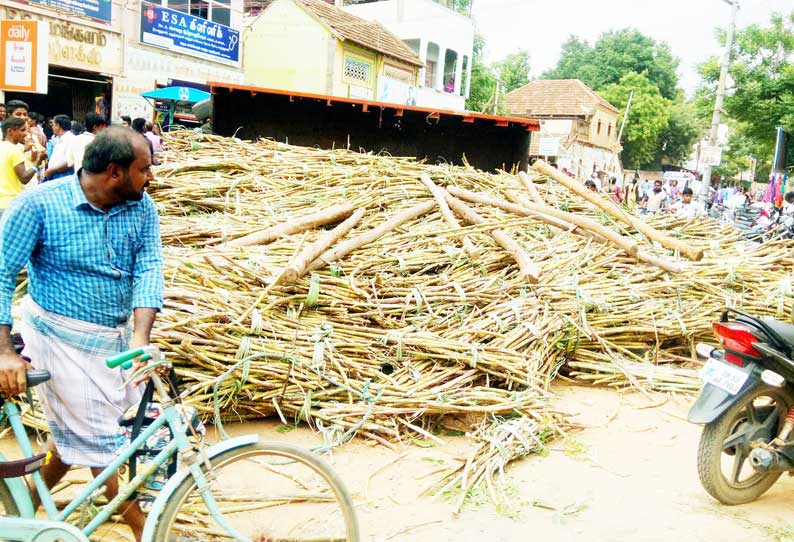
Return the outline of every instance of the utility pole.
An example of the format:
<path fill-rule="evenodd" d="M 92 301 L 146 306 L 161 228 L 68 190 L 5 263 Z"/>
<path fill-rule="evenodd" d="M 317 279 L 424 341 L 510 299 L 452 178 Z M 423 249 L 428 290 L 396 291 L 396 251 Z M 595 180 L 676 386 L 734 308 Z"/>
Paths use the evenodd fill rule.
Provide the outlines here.
<path fill-rule="evenodd" d="M 739 0 L 722 0 L 731 6 L 731 16 L 728 29 L 727 40 L 721 63 L 720 75 L 717 90 L 714 110 L 708 143 L 710 147 L 716 146 L 717 142 L 723 104 L 734 39 L 737 13 L 739 9 Z M 708 194 L 711 181 L 712 166 L 709 164 L 704 164 L 703 181 L 699 198 L 701 201 L 705 201 Z"/>

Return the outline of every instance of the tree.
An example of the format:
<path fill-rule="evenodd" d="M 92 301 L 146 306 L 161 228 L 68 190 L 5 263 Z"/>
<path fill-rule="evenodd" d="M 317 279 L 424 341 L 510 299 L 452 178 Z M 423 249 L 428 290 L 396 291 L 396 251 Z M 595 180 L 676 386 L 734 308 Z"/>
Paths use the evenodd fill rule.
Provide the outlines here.
<path fill-rule="evenodd" d="M 668 45 L 662 42 L 658 42 L 635 29 L 624 29 L 607 32 L 601 35 L 593 46 L 575 36 L 570 36 L 563 46 L 558 66 L 542 75 L 544 79 L 579 79 L 592 88 L 598 90 L 617 83 L 628 73 L 645 73 L 648 80 L 658 88 L 662 96 L 668 99 L 675 99 L 678 93 L 678 81 L 677 70 L 679 62 L 672 54 Z"/>
<path fill-rule="evenodd" d="M 672 164 L 676 164 L 686 160 L 690 157 L 693 145 L 703 131 L 698 119 L 695 106 L 686 102 L 683 92 L 679 94 L 669 110 L 669 121 L 667 127 L 662 130 L 659 136 L 658 150 L 655 162 Z"/>
<path fill-rule="evenodd" d="M 468 110 L 483 112 L 494 112 L 496 103 L 497 79 L 493 69 L 484 62 L 486 44 L 484 38 L 479 34 L 475 34 L 473 49 L 471 79 L 469 96 L 465 105 Z"/>
<path fill-rule="evenodd" d="M 671 102 L 662 96 L 657 86 L 650 81 L 645 74 L 630 72 L 622 77 L 618 83 L 609 86 L 600 93 L 605 99 L 623 111 L 618 122 L 622 122 L 630 92 L 635 91 L 630 112 L 627 120 L 622 142 L 624 149 L 622 155 L 624 164 L 632 169 L 639 169 L 653 162 L 657 157 L 660 138 L 669 125 L 670 113 L 672 106 Z"/>
<path fill-rule="evenodd" d="M 776 13 L 772 15 L 768 26 L 752 25 L 737 31 L 730 73 L 735 82 L 733 92 L 726 97 L 724 107 L 728 117 L 737 121 L 734 125 L 735 133 L 725 154 L 727 160 L 736 160 L 751 155 L 759 160 L 756 179 L 764 180 L 769 170 L 775 144 L 775 128 L 780 125 L 790 133 L 794 133 L 794 52 L 794 12 L 786 16 Z M 697 103 L 701 118 L 710 118 L 719 71 L 719 64 L 715 57 L 699 67 L 703 82 L 697 93 Z M 794 145 L 789 145 L 788 162 L 794 160 Z M 718 37 L 724 44 L 725 32 L 721 31 Z"/>
<path fill-rule="evenodd" d="M 509 55 L 503 60 L 496 65 L 495 70 L 498 74 L 502 84 L 502 90 L 506 93 L 521 87 L 528 83 L 530 79 L 529 75 L 530 69 L 530 56 L 527 50 L 520 50 Z"/>

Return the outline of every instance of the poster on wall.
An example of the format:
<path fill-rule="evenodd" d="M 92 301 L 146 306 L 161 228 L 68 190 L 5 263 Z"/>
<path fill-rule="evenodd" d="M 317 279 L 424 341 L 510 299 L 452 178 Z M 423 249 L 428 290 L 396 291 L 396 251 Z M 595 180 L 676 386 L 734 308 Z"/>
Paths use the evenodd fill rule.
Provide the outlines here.
<path fill-rule="evenodd" d="M 404 81 L 386 76 L 380 78 L 378 101 L 389 103 L 393 103 L 405 105 L 416 105 L 416 88 L 408 83 Z"/>
<path fill-rule="evenodd" d="M 229 27 L 171 9 L 149 4 L 141 3 L 141 26 L 140 41 L 144 44 L 216 62 L 237 66 L 240 61 L 240 33 Z"/>
<path fill-rule="evenodd" d="M 2 66 L 0 73 L 0 90 L 6 90 L 47 94 L 48 72 L 49 25 L 45 22 L 39 21 L 17 21 L 1 20 L 0 25 L 0 59 Z"/>
<path fill-rule="evenodd" d="M 60 11 L 69 12 L 79 16 L 85 17 L 110 24 L 112 17 L 112 0 L 28 0 L 28 4 L 38 5 Z"/>

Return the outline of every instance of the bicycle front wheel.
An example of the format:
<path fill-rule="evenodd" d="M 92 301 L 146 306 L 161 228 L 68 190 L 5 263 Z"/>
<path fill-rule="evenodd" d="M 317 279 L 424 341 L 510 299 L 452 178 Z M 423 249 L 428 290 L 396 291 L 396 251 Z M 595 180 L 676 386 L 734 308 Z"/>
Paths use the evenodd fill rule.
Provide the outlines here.
<path fill-rule="evenodd" d="M 277 443 L 255 443 L 222 453 L 210 459 L 211 472 L 204 471 L 210 483 L 210 490 L 225 520 L 239 533 L 253 542 L 359 542 L 358 525 L 351 497 L 338 477 L 323 460 L 307 451 L 288 445 Z M 165 507 L 155 530 L 154 542 L 231 542 L 236 539 L 221 527 L 211 515 L 191 475 L 178 487 Z"/>

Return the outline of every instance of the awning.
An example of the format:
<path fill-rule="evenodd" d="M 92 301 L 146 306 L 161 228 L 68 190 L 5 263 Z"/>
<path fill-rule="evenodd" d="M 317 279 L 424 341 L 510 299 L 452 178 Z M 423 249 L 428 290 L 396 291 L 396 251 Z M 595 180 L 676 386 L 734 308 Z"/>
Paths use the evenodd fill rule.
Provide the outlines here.
<path fill-rule="evenodd" d="M 194 103 L 209 99 L 211 97 L 210 93 L 199 90 L 191 87 L 183 86 L 174 86 L 170 87 L 166 87 L 151 91 L 141 94 L 141 97 L 158 100 L 167 100 Z"/>

